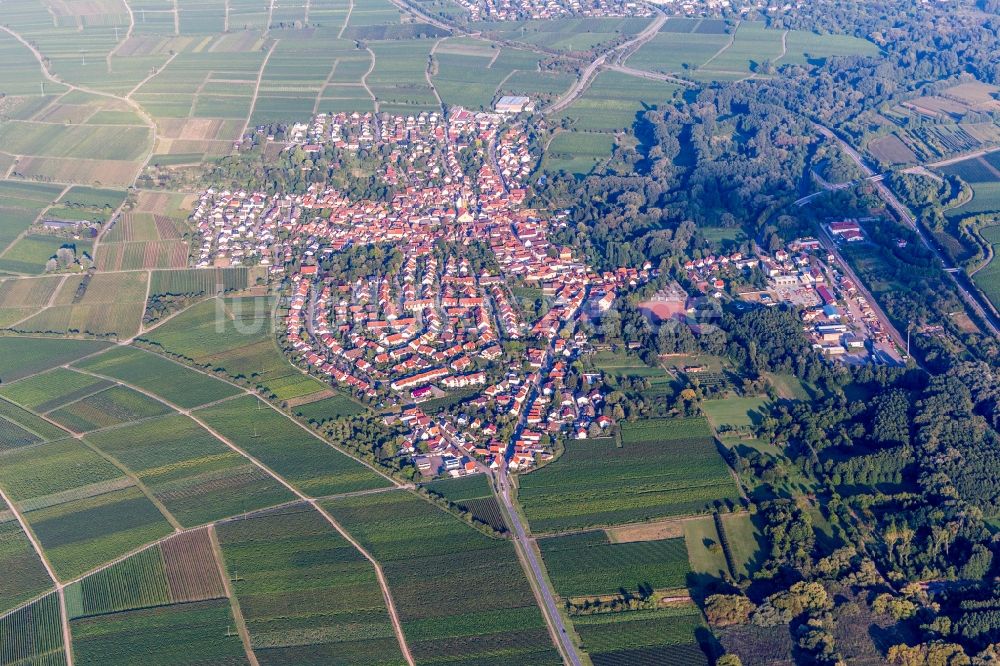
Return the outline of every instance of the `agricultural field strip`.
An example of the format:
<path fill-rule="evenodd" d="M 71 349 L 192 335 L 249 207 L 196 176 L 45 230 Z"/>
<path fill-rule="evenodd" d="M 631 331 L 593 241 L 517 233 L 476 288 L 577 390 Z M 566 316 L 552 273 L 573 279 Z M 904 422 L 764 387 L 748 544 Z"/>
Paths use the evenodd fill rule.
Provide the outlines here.
<path fill-rule="evenodd" d="M 66 86 L 71 90 L 76 90 L 93 95 L 109 98 L 124 102 L 134 109 L 151 130 L 151 144 L 146 159 L 142 161 L 143 167 L 148 162 L 153 153 L 157 139 L 157 126 L 153 119 L 140 104 L 129 98 L 63 81 L 60 77 L 55 75 L 50 71 L 46 59 L 36 47 L 17 32 L 4 25 L 0 25 L 0 29 L 13 37 L 32 52 L 38 62 L 44 76 L 53 83 Z"/>
<path fill-rule="evenodd" d="M 281 503 L 262 507 L 237 515 L 224 517 L 214 521 L 181 529 L 135 548 L 111 560 L 68 580 L 62 582 L 54 581 L 54 588 L 45 591 L 0 614 L 1 619 L 33 603 L 57 590 L 60 586 L 67 587 L 97 573 L 105 570 L 135 555 L 175 537 L 203 529 L 258 516 L 273 511 L 301 504 L 303 500 L 296 498 Z M 393 486 L 334 494 L 315 498 L 317 502 L 345 499 L 366 495 L 415 489 L 414 484 L 406 484 L 398 487 Z"/>
<path fill-rule="evenodd" d="M 165 359 L 180 366 L 218 380 L 237 388 L 241 392 L 217 403 L 241 397 L 245 395 L 254 397 L 263 401 L 270 408 L 283 417 L 289 420 L 298 427 L 330 448 L 351 459 L 361 464 L 398 487 L 402 486 L 400 482 L 387 475 L 365 460 L 353 456 L 319 437 L 305 425 L 286 413 L 275 407 L 252 390 L 198 368 L 161 354 L 156 354 L 161 358 Z M 145 390 L 117 379 L 89 372 L 89 374 L 118 383 L 146 394 L 160 401 L 179 412 L 190 416 L 189 411 L 174 405 L 169 401 L 149 393 Z M 92 354 L 76 359 L 74 363 L 107 351 L 106 348 Z M 308 374 L 287 361 L 304 375 Z M 158 322 L 151 330 L 160 324 L 165 323 L 165 319 Z M 122 345 L 130 343 L 132 339 L 123 341 Z M 192 409 L 198 409 L 211 405 L 204 405 Z M 200 302 L 193 305 L 200 305 Z"/>
<path fill-rule="evenodd" d="M 65 599 L 65 584 L 60 582 L 38 540 L 17 507 L 0 487 L 0 498 L 8 506 L 35 550 L 47 572 L 54 584 L 58 595 L 64 646 L 67 666 L 73 666 L 73 661 L 71 645 L 71 635 Z M 38 600 L 34 599 L 12 610 L 8 614 L 12 613 L 25 606 Z M 46 592 L 40 598 L 52 593 Z"/>
<path fill-rule="evenodd" d="M 309 504 L 371 563 L 375 569 L 381 590 L 386 603 L 397 639 L 408 664 L 414 666 L 415 662 L 404 637 L 400 620 L 389 588 L 380 564 L 348 533 L 339 524 L 328 512 L 319 505 L 317 499 L 308 497 L 263 463 L 212 428 L 201 418 L 184 409 L 170 403 L 141 388 L 125 383 L 121 384 L 159 401 L 193 420 L 210 434 L 228 447 L 248 460 L 283 486 L 301 500 Z M 113 378 L 80 370 L 82 372 L 104 379 L 113 380 Z M 290 419 L 308 432 L 307 428 L 294 419 Z M 394 479 L 393 484 L 399 484 Z M 253 393 L 247 389 L 247 393 Z"/>
<path fill-rule="evenodd" d="M 116 458 L 87 441 L 82 434 L 75 437 L 89 449 L 115 467 L 134 483 L 137 487 L 159 511 L 177 533 L 184 528 L 176 518 L 156 495 L 151 491 L 137 474 Z"/>

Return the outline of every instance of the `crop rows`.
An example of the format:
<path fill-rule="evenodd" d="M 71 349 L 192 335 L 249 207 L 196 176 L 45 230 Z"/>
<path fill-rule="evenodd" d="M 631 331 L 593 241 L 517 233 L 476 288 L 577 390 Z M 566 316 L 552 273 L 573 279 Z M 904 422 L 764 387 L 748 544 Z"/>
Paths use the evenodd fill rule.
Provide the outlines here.
<path fill-rule="evenodd" d="M 506 532 L 508 528 L 499 504 L 493 495 L 487 477 L 481 474 L 454 479 L 445 479 L 425 484 L 426 488 L 434 493 L 441 495 L 456 505 L 460 509 L 469 512 L 473 518 L 488 525 L 498 532 Z"/>
<path fill-rule="evenodd" d="M 170 532 L 170 526 L 153 504 L 116 468 L 76 440 L 66 439 L 6 453 L 0 466 L 0 482 L 13 501 L 18 504 L 60 576 L 71 578 Z"/>
<path fill-rule="evenodd" d="M 171 270 L 167 271 L 154 271 L 151 275 L 150 294 L 213 294 L 219 291 L 241 290 L 247 287 L 249 283 L 248 271 L 246 267 L 236 267 L 234 268 Z"/>
<path fill-rule="evenodd" d="M 471 663 L 560 663 L 558 653 L 553 649 L 539 609 L 509 540 L 491 539 L 412 493 L 389 492 L 363 497 L 325 501 L 324 506 L 381 563 L 403 623 L 403 629 L 415 658 L 419 664 L 443 663 L 461 658 Z"/>
<path fill-rule="evenodd" d="M 553 585 L 562 597 L 611 594 L 623 589 L 634 592 L 639 588 L 668 589 L 685 587 L 689 568 L 686 546 L 683 538 L 613 544 L 608 542 L 602 531 L 540 540 L 539 545 Z"/>
<path fill-rule="evenodd" d="M 0 378 L 6 383 L 67 363 L 105 348 L 108 343 L 85 340 L 72 340 L 48 338 L 4 337 L 0 339 Z"/>
<path fill-rule="evenodd" d="M 187 416 L 176 414 L 86 436 L 87 441 L 114 458 L 133 472 L 157 499 L 161 501 L 182 525 L 192 526 L 291 500 L 295 497 L 275 480 L 217 439 Z"/>
<path fill-rule="evenodd" d="M 692 604 L 653 611 L 636 611 L 579 617 L 574 620 L 574 625 L 581 639 L 584 648 L 590 655 L 594 664 L 611 665 L 625 664 L 708 665 L 708 660 L 695 641 L 695 632 L 703 627 L 699 609 Z"/>
<path fill-rule="evenodd" d="M 169 413 L 170 409 L 165 405 L 143 394 L 123 386 L 117 385 L 91 395 L 52 412 L 50 417 L 58 423 L 76 432 L 84 432 Z"/>
<path fill-rule="evenodd" d="M 66 588 L 67 614 L 72 619 L 174 604 L 208 600 L 225 597 L 225 590 L 212 549 L 208 529 L 182 533 L 142 551 L 124 560 L 90 575 Z"/>
<path fill-rule="evenodd" d="M 10 402 L 0 399 L 0 417 L 38 436 L 43 440 L 49 441 L 61 438 L 67 435 L 65 431 L 34 414 Z"/>
<path fill-rule="evenodd" d="M 60 615 L 58 596 L 52 593 L 10 614 L 0 617 L 0 664 L 30 664 L 34 666 L 54 666 L 66 664 Z"/>
<path fill-rule="evenodd" d="M 51 586 L 51 581 L 39 557 L 14 516 L 5 503 L 0 500 L 0 571 L 4 572 L 0 579 L 0 613 L 27 600 Z"/>
<path fill-rule="evenodd" d="M 197 411 L 197 415 L 212 428 L 261 461 L 305 493 L 315 497 L 387 486 L 388 482 L 365 466 L 337 450 L 254 397 L 244 396 Z"/>
<path fill-rule="evenodd" d="M 0 395 L 9 400 L 34 411 L 44 413 L 109 387 L 110 382 L 63 368 L 56 368 L 50 371 L 29 377 L 12 384 L 0 387 Z"/>
<path fill-rule="evenodd" d="M 141 388 L 183 408 L 190 408 L 236 395 L 241 389 L 154 354 L 129 347 L 117 347 L 108 352 L 85 360 L 78 365 L 82 368 L 98 374 L 110 376 L 121 381 Z"/>
<path fill-rule="evenodd" d="M 704 421 L 677 420 L 676 424 L 656 420 L 651 427 L 640 425 L 623 430 L 623 447 L 616 447 L 611 439 L 579 440 L 568 443 L 564 455 L 554 463 L 520 477 L 519 498 L 534 531 L 555 531 L 579 527 L 611 525 L 697 512 L 710 508 L 715 501 L 736 499 L 736 488 L 725 463 L 717 451 L 713 439 L 707 436 L 682 437 L 693 429 L 705 429 Z"/>
<path fill-rule="evenodd" d="M 214 299 L 198 304 L 143 337 L 167 352 L 189 360 L 196 365 L 212 369 L 221 368 L 231 377 L 244 378 L 265 387 L 283 401 L 318 392 L 327 388 L 324 384 L 294 368 L 276 348 L 272 338 L 271 301 L 263 298 Z"/>
<path fill-rule="evenodd" d="M 247 623 L 252 645 L 262 663 L 276 664 L 317 663 L 350 663 L 397 664 L 402 662 L 402 656 L 390 622 L 372 565 L 309 505 L 297 505 L 246 519 L 222 523 L 217 530 L 229 577 Z"/>

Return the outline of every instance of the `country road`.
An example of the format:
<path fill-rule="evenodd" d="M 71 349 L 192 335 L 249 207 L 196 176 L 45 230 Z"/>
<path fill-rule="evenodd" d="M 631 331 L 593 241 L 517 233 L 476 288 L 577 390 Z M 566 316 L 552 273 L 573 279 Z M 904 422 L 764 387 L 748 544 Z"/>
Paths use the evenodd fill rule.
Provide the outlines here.
<path fill-rule="evenodd" d="M 604 52 L 588 65 L 574 84 L 566 93 L 541 112 L 543 114 L 557 113 L 572 104 L 579 96 L 585 92 L 599 69 L 603 67 L 608 58 L 618 53 L 625 53 L 631 48 L 643 45 L 655 36 L 666 22 L 669 17 L 661 11 L 657 9 L 657 18 L 632 39 Z"/>
<path fill-rule="evenodd" d="M 929 239 L 908 210 L 881 180 L 874 178 L 876 174 L 853 147 L 828 128 L 818 124 L 814 124 L 818 131 L 825 136 L 836 141 L 847 154 L 855 161 L 875 187 L 876 191 L 883 200 L 898 216 L 902 221 L 913 229 L 926 247 L 930 250 L 952 281 L 963 300 L 978 316 L 994 336 L 1000 335 L 1000 330 L 992 315 L 981 305 L 977 298 L 950 269 L 951 268 L 935 244 Z"/>
<path fill-rule="evenodd" d="M 529 538 L 511 497 L 509 481 L 505 468 L 497 472 L 495 476 L 498 488 L 497 494 L 503 503 L 511 524 L 515 546 L 524 561 L 528 564 L 537 589 L 542 598 L 545 614 L 552 626 L 564 657 L 571 666 L 583 666 L 572 639 L 566 629 L 565 623 L 560 613 L 551 589 L 546 580 L 542 566 L 532 547 Z"/>

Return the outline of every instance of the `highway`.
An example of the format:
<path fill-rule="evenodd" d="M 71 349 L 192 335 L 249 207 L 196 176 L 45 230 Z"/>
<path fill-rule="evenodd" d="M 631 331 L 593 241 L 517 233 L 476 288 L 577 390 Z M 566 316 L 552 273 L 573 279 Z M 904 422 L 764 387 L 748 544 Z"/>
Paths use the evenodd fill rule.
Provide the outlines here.
<path fill-rule="evenodd" d="M 868 165 L 854 148 L 828 128 L 815 123 L 818 132 L 836 141 L 847 154 L 853 159 L 866 175 L 866 179 L 874 185 L 876 191 L 886 204 L 895 212 L 898 217 L 915 231 L 923 243 L 932 253 L 940 263 L 945 272 L 953 282 L 956 289 L 962 298 L 995 337 L 1000 335 L 997 324 L 993 317 L 980 303 L 977 298 L 964 283 L 965 277 L 960 278 L 961 273 L 953 270 L 934 243 L 929 239 L 908 210 Z"/>

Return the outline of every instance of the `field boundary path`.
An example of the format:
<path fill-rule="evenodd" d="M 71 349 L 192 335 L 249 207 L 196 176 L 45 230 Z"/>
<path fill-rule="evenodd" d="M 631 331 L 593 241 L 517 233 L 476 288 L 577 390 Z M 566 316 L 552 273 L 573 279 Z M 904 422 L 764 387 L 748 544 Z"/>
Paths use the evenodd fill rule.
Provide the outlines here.
<path fill-rule="evenodd" d="M 400 619 L 389 587 L 379 564 L 333 517 L 320 506 L 317 500 L 304 494 L 271 468 L 217 431 L 190 409 L 185 409 L 140 387 L 109 377 L 105 377 L 159 401 L 191 419 L 219 441 L 249 461 L 284 487 L 291 493 L 317 510 L 331 526 L 347 540 L 372 564 L 375 569 L 381 591 L 401 650 L 409 665 L 414 666 L 415 663 L 404 636 Z M 103 377 L 103 375 L 87 372 L 92 376 Z M 293 423 L 299 423 L 292 418 Z"/>
<path fill-rule="evenodd" d="M 354 0 L 349 0 L 348 10 L 343 24 L 338 34 L 338 39 L 342 38 L 345 31 L 348 27 L 355 3 Z"/>
<path fill-rule="evenodd" d="M 371 61 L 369 68 L 361 78 L 361 83 L 371 98 L 373 102 L 375 114 L 377 115 L 379 111 L 379 100 L 368 85 L 367 80 L 375 68 L 376 60 L 376 56 L 374 52 L 367 44 L 365 49 L 369 54 Z"/>
<path fill-rule="evenodd" d="M 134 14 L 127 0 L 121 0 L 125 8 L 129 18 L 129 25 L 125 35 L 106 56 L 107 69 L 109 73 L 112 71 L 111 61 L 118 51 L 133 35 L 135 23 Z"/>
<path fill-rule="evenodd" d="M 214 558 L 222 581 L 224 590 L 230 602 L 231 609 L 238 634 L 239 634 L 248 660 L 252 666 L 259 666 L 259 662 L 253 650 L 250 635 L 238 599 L 232 589 L 227 571 L 224 562 L 224 558 L 215 527 L 214 523 L 207 527 Z"/>
<path fill-rule="evenodd" d="M 714 55 L 705 62 L 698 66 L 699 70 L 704 69 L 711 63 L 732 46 L 734 42 L 739 29 L 742 23 L 742 19 L 735 24 L 733 31 L 728 42 L 721 47 Z"/>
<path fill-rule="evenodd" d="M 54 585 L 58 596 L 66 662 L 67 666 L 73 666 L 72 643 L 67 610 L 65 600 L 65 584 L 59 579 L 34 533 L 13 501 L 8 497 L 1 487 L 0 489 L 0 497 L 9 507 L 42 563 Z M 38 599 L 53 593 L 48 591 L 38 597 L 28 601 L 5 614 L 9 614 L 32 603 Z"/>
<path fill-rule="evenodd" d="M 238 140 L 242 141 L 248 130 L 255 110 L 264 73 L 269 60 L 275 49 L 279 40 L 274 40 L 271 44 L 269 49 L 261 65 L 254 88 L 249 112 L 245 123 L 239 135 Z M 273 9 L 273 0 L 271 6 Z"/>

